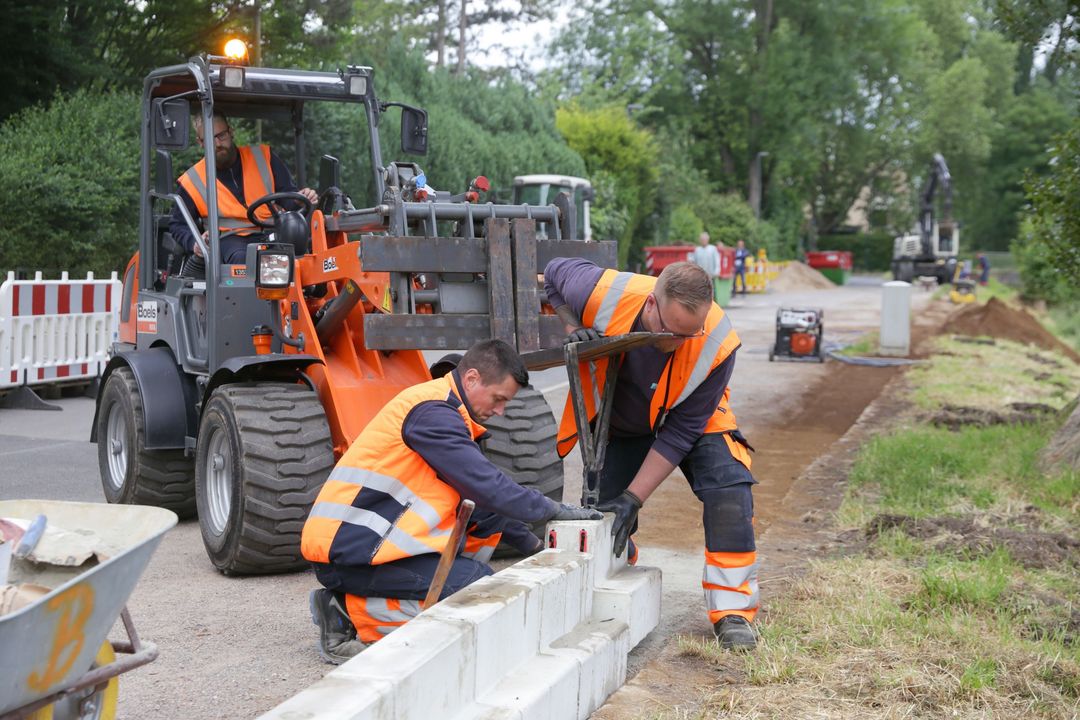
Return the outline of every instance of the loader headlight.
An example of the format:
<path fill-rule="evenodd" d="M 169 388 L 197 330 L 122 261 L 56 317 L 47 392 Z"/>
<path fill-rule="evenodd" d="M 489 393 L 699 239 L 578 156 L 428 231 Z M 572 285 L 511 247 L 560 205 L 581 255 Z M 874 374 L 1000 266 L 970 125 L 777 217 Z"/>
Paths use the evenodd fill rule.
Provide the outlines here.
<path fill-rule="evenodd" d="M 356 96 L 362 96 L 366 94 L 367 90 L 367 78 L 359 75 L 348 75 L 348 94 Z"/>
<path fill-rule="evenodd" d="M 238 89 L 243 87 L 244 83 L 244 68 L 239 66 L 224 66 L 222 69 L 222 83 L 226 88 Z"/>
<path fill-rule="evenodd" d="M 293 252 L 291 246 L 279 245 L 268 245 L 257 250 L 256 257 L 256 271 L 255 282 L 257 295 L 260 299 L 273 300 L 283 299 L 287 296 L 289 287 L 292 281 L 293 267 Z"/>

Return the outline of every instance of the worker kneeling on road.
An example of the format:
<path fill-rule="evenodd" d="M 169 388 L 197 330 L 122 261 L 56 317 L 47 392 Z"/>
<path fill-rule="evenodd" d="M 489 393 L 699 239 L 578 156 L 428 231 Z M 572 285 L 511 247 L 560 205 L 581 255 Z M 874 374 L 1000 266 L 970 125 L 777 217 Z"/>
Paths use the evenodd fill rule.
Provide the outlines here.
<path fill-rule="evenodd" d="M 641 331 L 674 335 L 660 344 L 627 351 L 617 377 L 610 422 L 610 437 L 599 481 L 599 510 L 616 513 L 613 530 L 617 557 L 629 546 L 629 562 L 636 562 L 637 551 L 629 536 L 636 532 L 638 512 L 650 494 L 679 466 L 704 507 L 705 561 L 703 584 L 710 621 L 720 645 L 730 649 L 752 649 L 757 642 L 750 624 L 758 609 L 757 561 L 754 536 L 749 447 L 739 431 L 728 403 L 728 384 L 740 342 L 727 316 L 714 301 L 709 275 L 691 262 L 673 263 L 657 277 L 603 269 L 582 258 L 554 258 L 544 270 L 546 296 L 566 326 L 570 339 L 577 341 Z M 590 420 L 599 412 L 594 399 L 602 396 L 607 357 L 580 371 Z M 568 400 L 559 433 L 559 453 L 565 457 L 577 441 L 572 405 Z"/>
<path fill-rule="evenodd" d="M 519 486 L 484 456 L 477 442 L 486 435 L 481 423 L 504 412 L 506 404 L 528 381 L 528 373 L 519 355 L 503 341 L 489 340 L 476 343 L 463 357 L 457 368 L 443 377 L 404 390 L 369 423 L 340 460 L 317 497 L 302 532 L 301 549 L 325 589 L 313 590 L 310 598 L 313 620 L 320 630 L 320 653 L 329 663 L 342 663 L 418 614 L 454 525 L 457 507 L 464 498 L 476 502 L 476 508 L 439 599 L 446 597 L 494 571 L 486 564 L 501 538 L 526 555 L 540 551 L 543 545 L 524 523 L 558 520 L 602 519 L 598 511 L 557 503 L 532 489 Z"/>

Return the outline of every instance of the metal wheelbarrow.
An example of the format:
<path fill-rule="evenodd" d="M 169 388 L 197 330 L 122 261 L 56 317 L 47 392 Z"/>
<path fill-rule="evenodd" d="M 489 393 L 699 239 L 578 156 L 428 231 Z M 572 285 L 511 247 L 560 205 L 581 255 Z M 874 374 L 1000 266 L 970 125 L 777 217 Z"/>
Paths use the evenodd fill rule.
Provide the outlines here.
<path fill-rule="evenodd" d="M 61 720 L 115 717 L 119 674 L 155 660 L 159 651 L 153 643 L 139 641 L 125 604 L 164 533 L 178 521 L 174 512 L 155 507 L 38 500 L 0 501 L 0 518 L 28 521 L 45 514 L 47 532 L 27 559 L 11 558 L 7 579 L 0 578 L 0 588 L 11 596 L 20 589 L 22 599 L 12 611 L 0 615 L 0 720 L 19 718 Z M 119 616 L 129 640 L 110 642 L 106 639 Z"/>

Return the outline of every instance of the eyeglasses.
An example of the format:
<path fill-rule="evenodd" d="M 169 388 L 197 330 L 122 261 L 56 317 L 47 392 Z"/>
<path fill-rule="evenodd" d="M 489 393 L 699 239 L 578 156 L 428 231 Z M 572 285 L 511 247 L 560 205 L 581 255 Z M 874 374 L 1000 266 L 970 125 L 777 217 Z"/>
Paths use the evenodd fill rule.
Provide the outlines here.
<path fill-rule="evenodd" d="M 705 334 L 705 330 L 703 326 L 698 332 L 687 334 L 674 332 L 666 328 L 660 310 L 659 301 L 655 294 L 650 293 L 650 297 L 652 298 L 659 322 L 661 332 L 668 333 L 678 338 L 688 339 L 700 337 Z"/>
<path fill-rule="evenodd" d="M 215 142 L 224 142 L 230 136 L 231 132 L 231 128 L 227 128 L 220 132 L 215 134 L 213 138 Z M 197 138 L 199 143 L 201 143 L 204 141 L 202 135 Z"/>

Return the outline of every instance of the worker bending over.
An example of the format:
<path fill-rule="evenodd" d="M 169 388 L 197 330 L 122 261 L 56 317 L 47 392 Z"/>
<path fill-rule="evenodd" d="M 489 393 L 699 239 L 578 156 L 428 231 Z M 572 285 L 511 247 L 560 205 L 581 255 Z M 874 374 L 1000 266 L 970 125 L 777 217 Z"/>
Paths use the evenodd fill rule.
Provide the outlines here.
<path fill-rule="evenodd" d="M 301 550 L 324 588 L 312 591 L 310 598 L 313 620 L 320 629 L 320 653 L 329 663 L 341 663 L 420 613 L 442 551 L 451 535 L 459 502 L 468 498 L 477 504 L 441 594 L 443 598 L 494 572 L 487 563 L 501 538 L 525 555 L 540 551 L 542 544 L 525 523 L 603 518 L 600 512 L 554 502 L 535 490 L 519 486 L 484 456 L 477 442 L 486 436 L 481 423 L 504 412 L 506 404 L 528 381 L 528 373 L 519 355 L 502 340 L 485 340 L 474 345 L 448 375 L 401 391 L 363 430 L 337 464 L 318 496 L 302 531 Z"/>
<path fill-rule="evenodd" d="M 758 609 L 757 561 L 753 527 L 752 478 L 748 448 L 728 404 L 728 384 L 740 342 L 726 314 L 713 301 L 711 278 L 699 267 L 686 261 L 667 266 L 658 277 L 603 269 L 584 259 L 555 257 L 544 270 L 546 296 L 566 326 L 571 341 L 643 331 L 674 335 L 661 343 L 626 352 L 620 368 L 611 412 L 610 436 L 599 481 L 600 510 L 614 512 L 615 553 L 620 556 L 637 527 L 638 510 L 678 465 L 704 507 L 705 561 L 703 584 L 710 620 L 719 643 L 727 649 L 752 649 L 757 642 L 750 624 Z M 587 411 L 593 420 L 598 410 L 595 399 L 602 396 L 607 357 L 581 368 Z M 577 441 L 572 405 L 567 402 L 559 432 L 559 451 L 564 457 Z M 637 549 L 630 540 L 629 561 L 636 562 Z"/>

